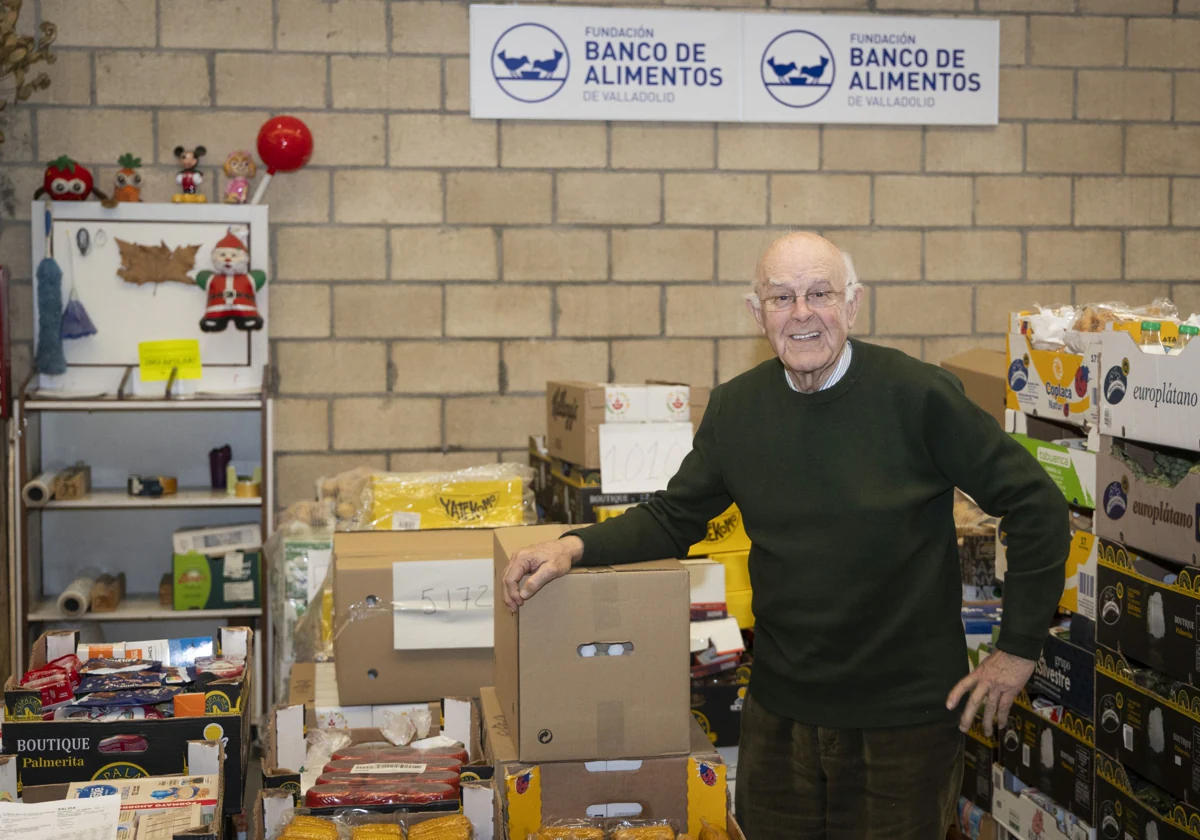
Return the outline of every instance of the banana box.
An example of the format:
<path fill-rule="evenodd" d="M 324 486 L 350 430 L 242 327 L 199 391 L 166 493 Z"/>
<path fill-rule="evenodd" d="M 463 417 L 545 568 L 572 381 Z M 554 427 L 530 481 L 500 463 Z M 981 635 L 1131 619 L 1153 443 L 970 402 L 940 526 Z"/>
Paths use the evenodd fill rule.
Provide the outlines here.
<path fill-rule="evenodd" d="M 1095 534 L 1080 530 L 1073 535 L 1065 570 L 1064 590 L 1059 600 L 1059 607 L 1069 612 L 1080 614 L 1091 620 L 1096 621 L 1097 542 Z M 1006 549 L 1007 537 L 1002 519 L 996 535 L 996 577 L 1003 582 L 1007 567 Z"/>
<path fill-rule="evenodd" d="M 1139 345 L 1127 331 L 1116 330 L 1102 334 L 1103 367 L 1101 388 L 1103 401 L 1099 422 L 1100 433 L 1146 443 L 1195 450 L 1200 449 L 1200 345 L 1200 341 L 1193 341 L 1181 349 L 1165 354 Z M 1163 346 L 1170 344 L 1164 331 Z M 1175 325 L 1164 321 L 1163 329 Z"/>
<path fill-rule="evenodd" d="M 1099 435 L 1095 432 L 1085 435 L 1076 427 L 1069 427 L 1006 409 L 1006 431 L 1034 457 L 1051 478 L 1072 506 L 1095 509 L 1096 465 L 1096 452 L 1099 447 Z"/>
<path fill-rule="evenodd" d="M 1024 783 L 1042 792 L 1071 813 L 1090 824 L 1093 819 L 1093 775 L 1095 730 L 1092 720 L 1074 712 L 1056 707 L 1035 710 L 1029 695 L 1023 690 L 1010 709 L 1006 727 L 999 734 L 999 763 Z"/>
<path fill-rule="evenodd" d="M 1096 824 L 1102 838 L 1122 838 L 1126 840 L 1184 840 L 1200 838 L 1200 811 L 1131 773 L 1118 762 L 1098 752 L 1096 758 L 1095 794 L 1096 798 Z"/>
<path fill-rule="evenodd" d="M 993 737 L 984 734 L 981 717 L 977 715 L 965 737 L 964 770 L 962 786 L 960 795 L 982 808 L 990 809 L 993 795 L 992 770 L 997 742 Z"/>
<path fill-rule="evenodd" d="M 992 767 L 993 792 L 992 805 L 992 816 L 997 823 L 1013 836 L 1035 840 L 1096 840 L 1096 830 L 1050 800 L 1041 792 L 1026 786 L 997 762 Z"/>
<path fill-rule="evenodd" d="M 1095 743 L 1097 750 L 1113 758 L 1174 797 L 1200 804 L 1200 746 L 1195 735 L 1200 729 L 1200 690 L 1145 668 L 1135 667 L 1122 654 L 1100 647 L 1096 656 L 1096 712 Z"/>
<path fill-rule="evenodd" d="M 718 516 L 708 522 L 706 537 L 689 548 L 688 557 L 706 557 L 717 553 L 748 552 L 751 546 L 751 542 L 745 530 L 742 516 L 736 505 L 732 505 Z M 597 522 L 601 522 L 619 515 L 635 505 L 612 505 L 596 507 Z"/>
<path fill-rule="evenodd" d="M 1030 313 L 1012 313 L 1007 338 L 1006 408 L 1034 416 L 1052 418 L 1078 426 L 1095 426 L 1098 421 L 1098 390 L 1096 379 L 1100 366 L 1100 348 L 1099 333 L 1090 340 L 1082 353 L 1034 349 L 1029 336 L 1027 318 Z"/>

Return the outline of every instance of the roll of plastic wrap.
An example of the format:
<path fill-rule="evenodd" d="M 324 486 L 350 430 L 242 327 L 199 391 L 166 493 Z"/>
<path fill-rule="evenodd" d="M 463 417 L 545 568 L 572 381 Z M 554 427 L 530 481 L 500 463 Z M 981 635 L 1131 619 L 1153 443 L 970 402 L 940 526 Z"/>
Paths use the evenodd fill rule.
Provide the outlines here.
<path fill-rule="evenodd" d="M 91 592 L 100 574 L 98 570 L 92 569 L 85 569 L 66 588 L 64 592 L 57 598 L 57 606 L 60 613 L 66 617 L 76 618 L 85 614 L 89 610 Z"/>
<path fill-rule="evenodd" d="M 53 498 L 56 481 L 58 476 L 58 472 L 44 472 L 26 484 L 22 490 L 22 495 L 27 505 L 37 507 L 43 506 Z"/>

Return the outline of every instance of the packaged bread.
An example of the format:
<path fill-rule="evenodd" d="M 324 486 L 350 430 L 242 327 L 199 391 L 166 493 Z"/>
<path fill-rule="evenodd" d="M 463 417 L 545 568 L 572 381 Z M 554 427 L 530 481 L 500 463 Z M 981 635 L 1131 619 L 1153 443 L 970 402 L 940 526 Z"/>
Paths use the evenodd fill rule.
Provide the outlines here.
<path fill-rule="evenodd" d="M 539 832 L 540 840 L 604 840 L 605 833 L 602 828 L 582 822 L 565 822 L 560 824 L 554 824 L 542 827 Z"/>
<path fill-rule="evenodd" d="M 337 826 L 333 821 L 306 815 L 296 815 L 284 829 L 278 840 L 338 840 L 339 834 Z"/>
<path fill-rule="evenodd" d="M 472 826 L 468 818 L 461 813 L 422 822 L 410 827 L 407 840 L 472 840 L 473 836 Z"/>
<path fill-rule="evenodd" d="M 617 828 L 612 832 L 611 840 L 677 840 L 675 832 L 670 826 L 663 824 L 634 826 Z"/>
<path fill-rule="evenodd" d="M 351 840 L 403 840 L 404 835 L 400 825 L 393 823 L 372 823 L 353 827 L 351 833 Z"/>
<path fill-rule="evenodd" d="M 730 840 L 730 836 L 725 829 L 719 827 L 701 818 L 702 829 L 697 840 Z"/>

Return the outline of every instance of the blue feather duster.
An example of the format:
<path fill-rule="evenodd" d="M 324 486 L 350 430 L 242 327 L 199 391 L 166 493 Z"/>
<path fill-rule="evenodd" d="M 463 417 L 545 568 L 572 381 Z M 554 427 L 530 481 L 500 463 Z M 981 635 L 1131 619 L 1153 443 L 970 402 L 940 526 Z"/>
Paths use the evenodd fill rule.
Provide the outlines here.
<path fill-rule="evenodd" d="M 39 264 L 36 271 L 38 314 L 38 337 L 36 353 L 36 366 L 40 373 L 54 375 L 66 373 L 67 364 L 63 351 L 61 332 L 61 324 L 63 307 L 62 294 L 62 271 L 52 256 L 51 245 L 51 224 L 50 211 L 46 210 L 46 228 L 47 238 L 46 255 Z"/>

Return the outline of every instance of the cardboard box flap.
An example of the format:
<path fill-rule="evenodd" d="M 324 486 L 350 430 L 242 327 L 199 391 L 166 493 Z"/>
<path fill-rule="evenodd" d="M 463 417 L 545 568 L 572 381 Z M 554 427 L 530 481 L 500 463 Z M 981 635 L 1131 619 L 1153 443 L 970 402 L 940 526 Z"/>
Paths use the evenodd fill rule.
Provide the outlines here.
<path fill-rule="evenodd" d="M 491 546 L 492 529 L 441 529 L 425 531 L 374 531 L 340 532 L 335 535 L 333 552 L 336 561 L 343 569 L 368 568 L 399 561 L 416 560 L 470 559 L 487 556 Z"/>
<path fill-rule="evenodd" d="M 676 559 L 664 559 L 638 563 L 624 564 L 617 566 L 585 566 L 573 568 L 569 574 L 573 575 L 580 574 L 590 574 L 619 572 L 624 573 L 677 571 L 684 570 L 682 563 Z"/>
<path fill-rule="evenodd" d="M 518 750 L 494 687 L 482 687 L 480 701 L 484 727 L 484 746 L 486 759 L 494 765 L 518 761 Z"/>
<path fill-rule="evenodd" d="M 241 627 L 224 627 L 219 629 L 221 655 L 225 657 L 247 657 L 252 640 L 252 632 L 249 628 Z"/>

